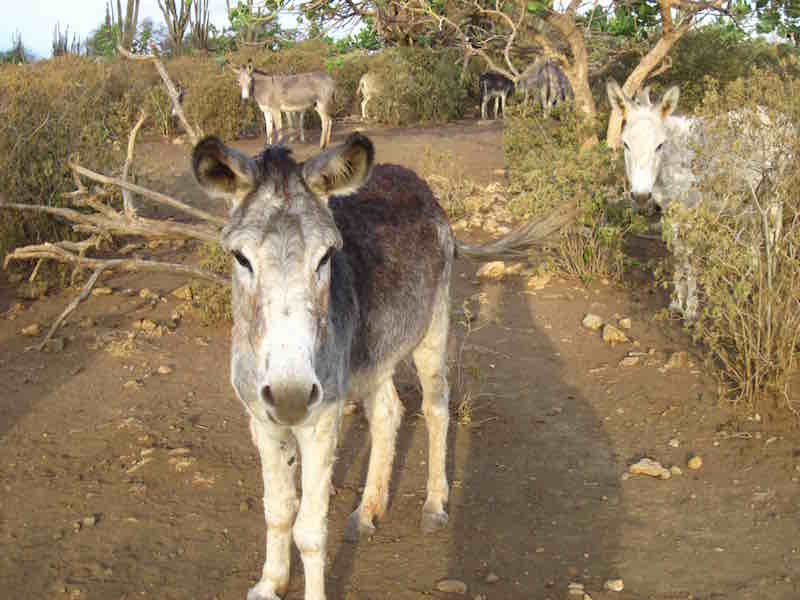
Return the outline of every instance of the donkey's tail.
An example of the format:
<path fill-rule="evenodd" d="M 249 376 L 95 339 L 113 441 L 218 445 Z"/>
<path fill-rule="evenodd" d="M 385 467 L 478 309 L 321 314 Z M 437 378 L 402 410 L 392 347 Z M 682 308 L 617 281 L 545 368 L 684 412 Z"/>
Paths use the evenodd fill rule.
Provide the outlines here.
<path fill-rule="evenodd" d="M 523 224 L 499 239 L 479 245 L 473 245 L 465 244 L 456 240 L 456 254 L 483 260 L 504 258 L 509 259 L 525 257 L 532 248 L 540 247 L 546 244 L 549 238 L 570 223 L 574 222 L 579 213 L 577 202 L 572 202 L 554 213 L 540 220 Z"/>

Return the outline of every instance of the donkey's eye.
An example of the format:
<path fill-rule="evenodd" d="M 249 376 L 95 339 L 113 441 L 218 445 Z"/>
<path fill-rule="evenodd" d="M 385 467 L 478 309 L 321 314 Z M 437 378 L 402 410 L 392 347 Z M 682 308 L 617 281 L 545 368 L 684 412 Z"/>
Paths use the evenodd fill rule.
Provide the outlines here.
<path fill-rule="evenodd" d="M 250 262 L 241 252 L 237 251 L 233 251 L 233 255 L 238 264 L 252 273 L 252 266 Z"/>
<path fill-rule="evenodd" d="M 656 152 L 658 152 L 662 151 L 664 144 L 663 142 L 656 147 Z"/>
<path fill-rule="evenodd" d="M 334 251 L 334 247 L 330 247 L 320 260 L 317 267 L 318 274 L 329 262 L 332 256 Z"/>
<path fill-rule="evenodd" d="M 625 142 L 623 142 L 624 150 L 626 151 L 630 151 L 630 149 L 627 143 Z"/>

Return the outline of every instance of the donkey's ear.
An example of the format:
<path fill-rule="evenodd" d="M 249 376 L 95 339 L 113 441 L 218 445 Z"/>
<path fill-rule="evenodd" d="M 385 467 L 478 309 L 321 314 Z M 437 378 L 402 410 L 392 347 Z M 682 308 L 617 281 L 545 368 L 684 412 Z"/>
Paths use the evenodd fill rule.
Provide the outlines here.
<path fill-rule="evenodd" d="M 664 95 L 659 104 L 659 109 L 662 119 L 666 118 L 668 116 L 677 108 L 679 97 L 679 90 L 678 86 L 672 86 Z"/>
<path fill-rule="evenodd" d="M 639 90 L 636 95 L 636 101 L 640 106 L 650 107 L 652 104 L 650 96 L 650 86 L 645 86 Z"/>
<path fill-rule="evenodd" d="M 621 112 L 623 116 L 627 114 L 627 110 L 631 102 L 630 98 L 625 93 L 614 78 L 610 78 L 607 82 L 606 86 L 608 99 L 612 109 L 615 109 Z"/>
<path fill-rule="evenodd" d="M 334 195 L 347 195 L 355 192 L 368 180 L 374 160 L 374 149 L 370 140 L 357 132 L 349 136 L 343 145 L 337 147 L 324 152 L 305 163 L 302 171 L 304 179 L 310 190 L 320 198 L 326 199 Z"/>
<path fill-rule="evenodd" d="M 257 181 L 257 169 L 254 161 L 250 158 L 234 149 L 227 146 L 216 137 L 210 136 L 203 139 L 195 146 L 192 156 L 192 166 L 195 177 L 199 184 L 210 197 L 223 199 L 236 204 L 255 188 Z"/>

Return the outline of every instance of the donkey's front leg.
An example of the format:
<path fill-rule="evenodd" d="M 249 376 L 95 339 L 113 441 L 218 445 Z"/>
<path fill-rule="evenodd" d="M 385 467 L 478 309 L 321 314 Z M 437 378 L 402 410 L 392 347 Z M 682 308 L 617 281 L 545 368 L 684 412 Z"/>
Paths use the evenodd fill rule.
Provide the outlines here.
<path fill-rule="evenodd" d="M 295 472 L 297 468 L 297 445 L 289 430 L 263 424 L 251 419 L 250 427 L 253 440 L 260 454 L 264 486 L 264 509 L 267 528 L 266 549 L 266 556 L 261 578 L 258 584 L 249 590 L 246 600 L 276 600 L 288 590 L 290 571 L 291 526 L 297 510 L 298 501 L 295 483 Z"/>
<path fill-rule="evenodd" d="M 327 518 L 330 496 L 331 478 L 338 436 L 341 407 L 336 403 L 324 408 L 318 419 L 312 426 L 298 427 L 295 431 L 300 450 L 302 463 L 302 493 L 300 507 L 293 529 L 294 540 L 300 552 L 304 567 L 305 577 L 305 600 L 325 600 L 325 583 L 324 578 L 325 554 L 327 535 Z"/>

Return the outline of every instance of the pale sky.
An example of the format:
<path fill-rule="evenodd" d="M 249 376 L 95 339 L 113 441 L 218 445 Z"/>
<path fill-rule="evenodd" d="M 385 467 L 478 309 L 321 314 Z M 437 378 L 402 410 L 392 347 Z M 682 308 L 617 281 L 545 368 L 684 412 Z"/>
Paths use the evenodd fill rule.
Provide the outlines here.
<path fill-rule="evenodd" d="M 50 56 L 55 25 L 59 22 L 62 31 L 69 25 L 70 40 L 74 31 L 83 40 L 104 21 L 106 0 L 0 0 L 3 6 L 0 21 L 0 51 L 11 48 L 12 35 L 17 31 L 21 33 L 24 46 L 35 54 L 37 58 L 46 58 Z M 210 0 L 209 5 L 210 20 L 220 29 L 228 24 L 225 7 L 225 0 Z M 156 0 L 140 0 L 139 20 L 140 24 L 146 17 L 152 17 L 156 24 L 164 22 Z M 122 0 L 123 12 L 126 3 Z"/>

